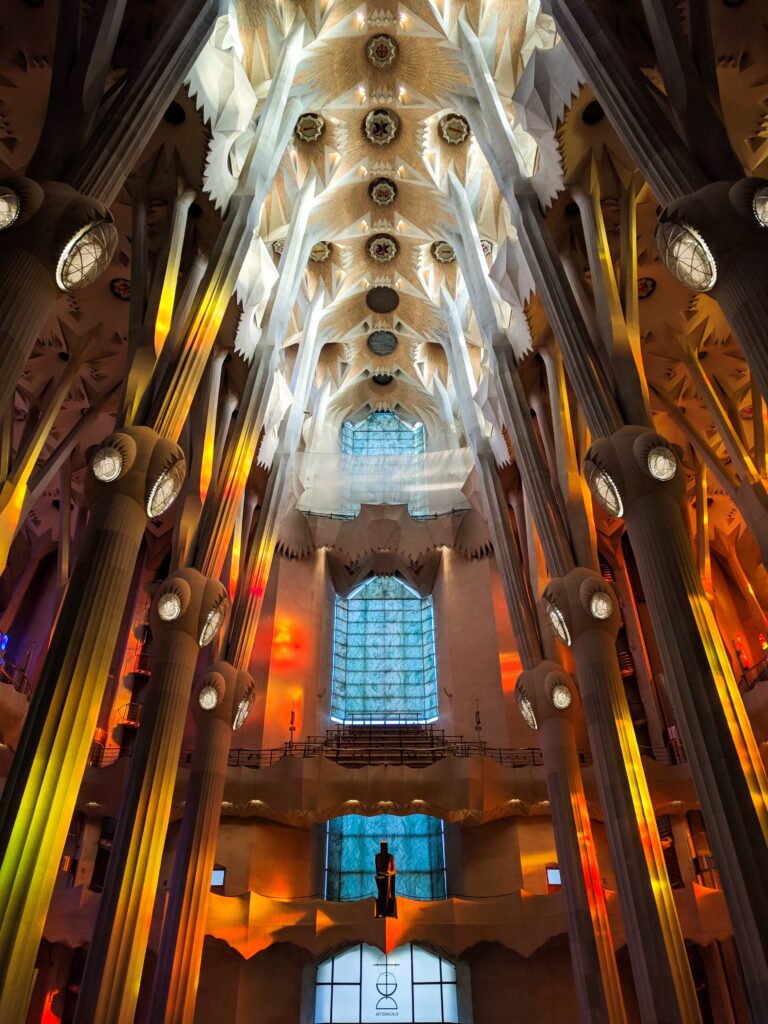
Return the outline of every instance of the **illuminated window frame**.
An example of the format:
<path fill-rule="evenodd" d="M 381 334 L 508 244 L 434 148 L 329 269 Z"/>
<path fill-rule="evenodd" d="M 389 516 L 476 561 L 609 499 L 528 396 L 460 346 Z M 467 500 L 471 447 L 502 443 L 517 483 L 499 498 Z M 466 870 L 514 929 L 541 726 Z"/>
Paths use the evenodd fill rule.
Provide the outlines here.
<path fill-rule="evenodd" d="M 426 901 L 437 901 L 447 899 L 447 885 L 444 823 L 441 819 L 426 815 L 378 815 L 370 817 L 358 815 L 346 815 L 328 821 L 326 826 L 325 899 L 333 901 L 354 901 L 374 897 L 376 893 L 374 857 L 382 840 L 387 841 L 390 853 L 394 855 L 397 869 L 396 890 L 398 897 Z"/>
<path fill-rule="evenodd" d="M 425 724 L 438 719 L 438 694 L 433 604 L 431 596 L 424 598 L 397 577 L 374 576 L 368 579 L 346 597 L 337 594 L 335 602 L 332 673 L 331 716 L 333 721 L 350 724 Z"/>
<path fill-rule="evenodd" d="M 313 1020 L 316 1024 L 376 1024 L 387 1013 L 377 1013 L 375 1019 L 363 1018 L 363 996 L 364 956 L 368 956 L 384 973 L 391 962 L 409 956 L 411 1015 L 396 1017 L 407 1024 L 458 1024 L 458 987 L 455 963 L 411 942 L 395 950 L 387 956 L 378 949 L 362 944 L 329 958 L 318 965 L 317 971 Z M 414 952 L 434 958 L 439 963 L 437 980 L 423 981 L 413 979 L 417 973 Z M 440 1012 L 422 1016 L 418 1005 L 417 990 L 439 987 Z M 356 980 L 348 980 L 351 976 L 350 968 L 353 952 L 357 954 Z M 343 959 L 345 967 L 342 981 L 336 978 L 336 964 Z M 335 1006 L 336 997 L 344 992 L 343 1006 Z M 353 1014 L 355 995 L 357 996 L 357 1013 Z"/>

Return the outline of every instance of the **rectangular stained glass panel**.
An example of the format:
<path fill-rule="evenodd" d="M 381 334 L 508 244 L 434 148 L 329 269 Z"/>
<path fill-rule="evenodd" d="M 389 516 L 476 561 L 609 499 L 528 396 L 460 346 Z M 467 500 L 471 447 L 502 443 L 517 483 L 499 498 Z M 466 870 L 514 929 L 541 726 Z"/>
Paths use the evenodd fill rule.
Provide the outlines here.
<path fill-rule="evenodd" d="M 424 815 L 379 815 L 372 817 L 349 815 L 330 820 L 328 825 L 326 898 L 330 900 L 359 900 L 376 895 L 374 860 L 381 841 L 387 841 L 397 868 L 396 887 L 397 894 L 411 899 L 436 900 L 446 899 L 446 887 L 443 833 L 443 822 L 439 819 Z"/>

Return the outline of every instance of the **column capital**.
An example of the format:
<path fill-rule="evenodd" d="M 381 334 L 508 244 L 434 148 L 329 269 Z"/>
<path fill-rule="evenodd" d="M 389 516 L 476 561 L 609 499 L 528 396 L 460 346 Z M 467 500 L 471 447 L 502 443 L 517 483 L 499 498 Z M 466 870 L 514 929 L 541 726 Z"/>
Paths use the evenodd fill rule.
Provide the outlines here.
<path fill-rule="evenodd" d="M 591 445 L 585 457 L 584 472 L 590 490 L 601 506 L 613 517 L 623 518 L 637 501 L 649 495 L 667 495 L 681 506 L 685 497 L 685 480 L 680 468 L 680 449 L 662 435 L 641 426 L 624 426 L 608 437 L 600 438 Z"/>
<path fill-rule="evenodd" d="M 246 721 L 253 703 L 255 686 L 252 676 L 246 671 L 237 669 L 229 661 L 221 660 L 212 664 L 194 686 L 192 698 L 192 716 L 198 728 L 213 720 L 223 720 L 233 731 L 237 731 Z"/>
<path fill-rule="evenodd" d="M 709 251 L 714 262 L 713 282 L 707 287 L 696 287 L 687 280 L 682 282 L 699 291 L 711 291 L 717 298 L 719 280 L 732 264 L 737 264 L 746 257 L 768 264 L 766 253 L 766 228 L 768 224 L 768 179 L 757 177 L 746 177 L 735 181 L 720 181 L 707 184 L 693 192 L 672 200 L 660 213 L 657 231 L 660 255 L 669 269 L 678 280 L 683 280 L 675 268 L 675 251 L 671 251 L 667 239 L 673 226 L 694 230 Z"/>
<path fill-rule="evenodd" d="M 96 279 L 108 266 L 117 244 L 118 237 L 111 213 L 103 203 L 79 192 L 69 184 L 55 181 L 38 182 L 28 177 L 11 177 L 0 182 L 7 201 L 16 206 L 16 214 L 0 233 L 0 262 L 20 251 L 25 251 L 35 258 L 49 273 L 51 281 L 61 290 L 74 291 Z M 66 254 L 89 230 L 97 227 L 101 229 L 97 240 L 100 255 L 90 273 L 76 278 L 62 272 Z"/>
<path fill-rule="evenodd" d="M 120 494 L 132 499 L 142 507 L 148 519 L 160 515 L 168 509 L 177 497 L 184 479 L 186 468 L 184 453 L 178 444 L 161 436 L 149 427 L 133 426 L 119 429 L 90 450 L 84 485 L 84 494 L 87 505 L 91 508 L 109 495 Z"/>
<path fill-rule="evenodd" d="M 523 671 L 518 678 L 515 690 L 519 708 L 523 718 L 532 729 L 537 730 L 551 720 L 567 721 L 572 724 L 577 720 L 580 703 L 580 698 L 575 681 L 557 662 L 544 660 L 533 668 Z"/>
<path fill-rule="evenodd" d="M 604 633 L 615 639 L 618 633 L 620 618 L 617 595 L 612 585 L 591 569 L 577 567 L 563 577 L 552 579 L 543 592 L 542 599 L 548 620 L 555 635 L 560 642 L 570 647 L 586 634 L 597 632 Z"/>
<path fill-rule="evenodd" d="M 170 575 L 160 586 L 154 596 L 150 609 L 149 620 L 153 635 L 156 641 L 168 639 L 173 634 L 185 634 L 196 641 L 200 647 L 207 646 L 217 635 L 224 623 L 229 605 L 226 589 L 219 580 L 207 578 L 195 568 L 181 568 Z"/>

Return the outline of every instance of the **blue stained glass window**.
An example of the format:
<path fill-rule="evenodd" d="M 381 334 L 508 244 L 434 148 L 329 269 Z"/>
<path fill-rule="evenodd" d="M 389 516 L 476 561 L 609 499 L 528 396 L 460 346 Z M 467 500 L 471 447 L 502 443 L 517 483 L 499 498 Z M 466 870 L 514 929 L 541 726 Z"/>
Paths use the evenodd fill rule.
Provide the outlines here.
<path fill-rule="evenodd" d="M 392 412 L 373 412 L 361 423 L 344 422 L 342 429 L 342 453 L 348 455 L 367 456 L 423 454 L 425 450 L 425 433 L 423 424 L 419 423 L 411 427 Z"/>
<path fill-rule="evenodd" d="M 432 597 L 422 598 L 396 577 L 373 577 L 347 597 L 336 596 L 331 709 L 331 717 L 338 721 L 365 723 L 416 723 L 432 721 L 438 717 L 438 699 Z"/>
<path fill-rule="evenodd" d="M 441 900 L 447 897 L 444 850 L 443 823 L 440 819 L 424 815 L 379 815 L 372 817 L 349 815 L 328 821 L 326 872 L 326 898 L 330 900 L 358 900 L 374 896 L 376 892 L 374 862 L 381 841 L 387 841 L 397 868 L 396 887 L 397 895 L 420 900 Z"/>
<path fill-rule="evenodd" d="M 361 423 L 344 422 L 342 429 L 342 453 L 345 457 L 344 476 L 355 480 L 354 488 L 348 492 L 348 499 L 345 503 L 345 514 L 356 515 L 359 511 L 359 505 L 362 495 L 370 495 L 373 502 L 398 503 L 402 501 L 402 482 L 407 479 L 409 486 L 408 508 L 413 518 L 423 518 L 427 513 L 427 506 L 424 475 L 425 431 L 423 424 L 409 425 L 392 412 L 373 412 Z"/>

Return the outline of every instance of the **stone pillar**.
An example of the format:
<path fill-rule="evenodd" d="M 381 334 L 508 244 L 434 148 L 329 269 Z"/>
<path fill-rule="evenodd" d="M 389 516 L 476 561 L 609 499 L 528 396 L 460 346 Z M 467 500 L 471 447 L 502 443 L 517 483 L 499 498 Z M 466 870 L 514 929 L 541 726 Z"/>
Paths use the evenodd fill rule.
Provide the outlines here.
<path fill-rule="evenodd" d="M 207 908 L 232 734 L 246 722 L 253 699 L 253 680 L 247 672 L 237 670 L 226 661 L 215 662 L 195 687 L 192 699 L 192 714 L 197 726 L 197 739 L 189 782 L 155 973 L 149 1013 L 150 1024 L 192 1024 L 207 917 Z"/>
<path fill-rule="evenodd" d="M 173 573 L 158 589 L 149 612 L 153 639 L 153 670 L 128 776 L 75 1017 L 77 1024 L 130 1024 L 134 1018 L 168 824 L 190 690 L 200 648 L 210 643 L 222 626 L 227 610 L 227 596 L 222 583 L 204 578 L 196 569 L 186 568 Z"/>
<path fill-rule="evenodd" d="M 638 427 L 628 427 L 594 443 L 587 454 L 585 473 L 596 499 L 625 521 L 664 667 L 665 674 L 728 905 L 755 1021 L 768 1019 L 768 781 L 732 669 L 698 573 L 682 514 L 686 483 L 676 454 L 664 437 Z"/>
<path fill-rule="evenodd" d="M 678 1022 L 682 1024 L 700 1020 L 698 1004 L 667 873 L 653 809 L 616 656 L 615 644 L 620 619 L 613 589 L 592 570 L 577 568 L 561 579 L 552 580 L 543 594 L 546 614 L 558 639 L 572 649 L 621 903 L 640 1012 L 644 1024 Z"/>
<path fill-rule="evenodd" d="M 520 709 L 528 725 L 538 733 L 544 757 L 548 792 L 559 867 L 562 876 L 568 923 L 569 947 L 576 989 L 584 1022 L 622 1022 L 626 1020 L 606 904 L 576 748 L 574 725 L 580 702 L 576 686 L 557 663 L 544 661 L 535 668 L 520 674 L 516 689 Z"/>
<path fill-rule="evenodd" d="M 37 183 L 27 178 L 13 178 L 2 183 L 16 198 L 18 213 L 15 220 L 0 233 L 0 411 L 9 409 L 19 379 L 52 305 L 62 290 L 74 291 L 95 279 L 107 268 L 117 244 L 117 234 L 111 215 L 103 205 L 78 193 L 68 185 L 55 182 Z M 103 225 L 103 252 L 93 275 L 78 285 L 66 274 L 63 261 L 65 254 L 88 227 L 95 225 Z"/>
<path fill-rule="evenodd" d="M 180 448 L 145 427 L 126 428 L 110 436 L 93 454 L 85 483 L 86 501 L 92 509 L 78 562 L 73 572 L 0 804 L 0 845 L 5 851 L 0 868 L 0 1020 L 23 1020 L 40 939 L 82 776 L 85 770 L 117 636 L 149 510 L 162 490 L 169 506 L 181 484 L 185 465 Z"/>

